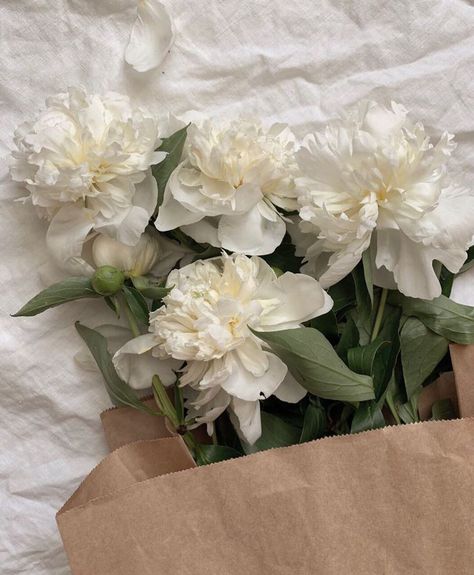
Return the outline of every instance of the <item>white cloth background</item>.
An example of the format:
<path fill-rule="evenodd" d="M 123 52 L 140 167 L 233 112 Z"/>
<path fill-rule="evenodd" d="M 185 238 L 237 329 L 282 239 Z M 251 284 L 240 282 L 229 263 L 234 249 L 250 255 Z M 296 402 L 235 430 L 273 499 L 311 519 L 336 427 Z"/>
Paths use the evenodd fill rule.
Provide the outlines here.
<path fill-rule="evenodd" d="M 47 96 L 79 83 L 92 91 L 114 90 L 130 94 L 137 102 L 179 114 L 194 108 L 212 114 L 252 114 L 293 124 L 299 136 L 317 127 L 341 109 L 363 97 L 400 101 L 437 134 L 444 129 L 456 134 L 459 146 L 452 166 L 469 182 L 474 174 L 474 7 L 460 0 L 339 1 L 288 0 L 164 0 L 177 26 L 177 40 L 161 69 L 140 76 L 124 64 L 123 53 L 134 18 L 134 0 L 0 0 L 1 197 L 0 322 L 0 562 L 2 575 L 66 575 L 69 571 L 55 523 L 55 512 L 76 487 L 81 479 L 107 452 L 97 414 L 110 404 L 99 377 L 76 367 L 73 357 L 81 344 L 72 324 L 76 318 L 93 327 L 108 315 L 98 303 L 75 303 L 34 318 L 13 319 L 8 316 L 44 286 L 41 279 L 51 267 L 45 248 L 45 228 L 30 209 L 12 201 L 19 191 L 7 181 L 6 166 L 13 128 L 32 116 Z M 468 276 L 456 288 L 456 297 L 474 302 Z"/>

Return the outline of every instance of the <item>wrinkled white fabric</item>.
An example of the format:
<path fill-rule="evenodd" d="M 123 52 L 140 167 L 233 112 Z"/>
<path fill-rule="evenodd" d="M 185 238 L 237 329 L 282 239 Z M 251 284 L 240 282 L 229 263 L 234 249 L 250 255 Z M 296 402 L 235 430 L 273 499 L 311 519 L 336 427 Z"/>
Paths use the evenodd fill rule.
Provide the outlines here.
<path fill-rule="evenodd" d="M 297 136 L 319 129 L 324 122 L 363 97 L 388 102 L 391 98 L 404 104 L 435 137 L 445 130 L 455 134 L 458 144 L 452 166 L 472 185 L 474 168 L 474 9 L 471 2 L 459 0 L 405 0 L 389 3 L 372 0 L 362 2 L 301 0 L 291 3 L 281 0 L 211 0 L 203 11 L 184 0 L 163 0 L 176 26 L 176 41 L 160 68 L 140 75 L 124 62 L 124 52 L 136 14 L 136 0 L 3 0 L 0 4 L 1 63 L 0 70 L 1 139 L 0 248 L 0 371 L 0 562 L 2 575 L 66 575 L 70 573 L 54 520 L 55 513 L 86 473 L 107 453 L 98 415 L 110 403 L 99 376 L 79 369 L 73 359 L 81 343 L 72 326 L 76 318 L 91 326 L 111 322 L 111 315 L 97 302 L 78 302 L 34 318 L 13 319 L 8 316 L 45 285 L 41 281 L 54 271 L 45 249 L 45 227 L 32 210 L 12 201 L 18 192 L 7 181 L 5 163 L 14 127 L 32 117 L 48 96 L 80 82 L 91 92 L 114 90 L 129 94 L 135 101 L 159 113 L 168 110 L 181 115 L 191 107 L 210 115 L 254 115 L 291 124 Z M 455 285 L 455 299 L 474 302 L 473 272 Z"/>

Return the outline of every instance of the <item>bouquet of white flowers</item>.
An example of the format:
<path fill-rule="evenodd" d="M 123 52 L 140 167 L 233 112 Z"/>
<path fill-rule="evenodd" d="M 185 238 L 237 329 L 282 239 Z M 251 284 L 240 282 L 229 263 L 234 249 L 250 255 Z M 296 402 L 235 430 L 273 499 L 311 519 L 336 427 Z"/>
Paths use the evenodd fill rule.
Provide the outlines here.
<path fill-rule="evenodd" d="M 474 194 L 449 180 L 448 161 L 455 147 L 452 136 L 445 133 L 433 145 L 422 124 L 412 122 L 403 106 L 393 103 L 389 108 L 367 100 L 299 143 L 288 126 L 245 119 L 226 121 L 204 119 L 189 124 L 170 118 L 156 118 L 119 94 L 89 95 L 80 88 L 48 99 L 46 109 L 16 132 L 11 175 L 29 191 L 23 201 L 34 206 L 40 216 L 48 221 L 47 244 L 56 261 L 72 276 L 42 291 L 14 315 L 32 316 L 58 305 L 82 298 L 102 298 L 118 319 L 115 326 L 76 326 L 101 371 L 113 402 L 165 417 L 174 430 L 183 436 L 198 464 L 209 463 L 273 447 L 419 420 L 418 402 L 422 388 L 450 369 L 448 343 L 474 344 L 474 309 L 449 300 L 453 278 L 472 264 L 474 236 Z M 432 418 L 454 416 L 453 406 L 444 401 L 433 406 Z M 199 443 L 192 431 L 204 423 L 212 441 Z M 157 401 L 152 408 L 137 390 L 150 390 Z"/>

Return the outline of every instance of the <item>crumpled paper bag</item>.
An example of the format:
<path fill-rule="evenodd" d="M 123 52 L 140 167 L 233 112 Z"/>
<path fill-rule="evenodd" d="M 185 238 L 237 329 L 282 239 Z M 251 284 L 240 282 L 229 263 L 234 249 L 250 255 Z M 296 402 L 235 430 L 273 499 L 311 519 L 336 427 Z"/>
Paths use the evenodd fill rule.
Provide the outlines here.
<path fill-rule="evenodd" d="M 350 436 L 333 437 L 291 447 L 276 449 L 196 469 L 183 441 L 178 437 L 142 440 L 124 446 L 112 453 L 94 470 L 57 515 L 58 524 L 74 575 L 134 575 L 140 573 L 192 575 L 268 575 L 283 574 L 354 575 L 469 574 L 474 572 L 474 548 L 471 541 L 474 530 L 474 418 L 390 427 Z M 469 385 L 474 347 L 453 346 L 452 352 L 461 414 L 474 416 L 474 403 L 463 405 L 463 398 L 473 397 L 463 387 Z"/>

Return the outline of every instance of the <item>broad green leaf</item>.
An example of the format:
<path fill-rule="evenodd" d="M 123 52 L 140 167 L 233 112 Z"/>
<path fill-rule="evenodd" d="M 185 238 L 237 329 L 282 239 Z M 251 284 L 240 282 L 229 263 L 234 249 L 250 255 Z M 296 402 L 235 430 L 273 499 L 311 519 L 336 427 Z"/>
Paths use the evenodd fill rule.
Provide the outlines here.
<path fill-rule="evenodd" d="M 311 320 L 310 325 L 313 328 L 324 334 L 330 341 L 337 341 L 338 337 L 338 328 L 336 316 L 334 312 L 331 309 L 329 312 L 323 315 L 318 317 Z"/>
<path fill-rule="evenodd" d="M 433 404 L 432 409 L 432 420 L 447 420 L 456 418 L 456 412 L 454 407 L 450 399 L 440 399 Z"/>
<path fill-rule="evenodd" d="M 160 300 L 164 297 L 170 292 L 172 288 L 164 287 L 163 282 L 153 278 L 142 276 L 138 277 L 132 277 L 131 279 L 134 287 L 145 297 L 154 300 Z"/>
<path fill-rule="evenodd" d="M 158 151 L 168 152 L 166 158 L 158 164 L 152 167 L 152 172 L 157 182 L 158 188 L 158 198 L 157 207 L 161 206 L 163 200 L 165 188 L 169 178 L 180 162 L 185 141 L 186 140 L 188 125 L 179 130 L 167 138 L 163 139 Z"/>
<path fill-rule="evenodd" d="M 292 426 L 284 421 L 280 418 L 272 414 L 262 411 L 261 413 L 262 435 L 253 445 L 243 444 L 243 448 L 246 454 L 255 453 L 264 450 L 279 447 L 283 447 L 299 443 L 301 430 Z"/>
<path fill-rule="evenodd" d="M 13 314 L 13 317 L 26 316 L 34 316 L 50 308 L 72 301 L 85 298 L 97 298 L 102 297 L 93 290 L 90 278 L 84 277 L 72 277 L 50 286 L 38 294 L 25 304 L 17 313 Z"/>
<path fill-rule="evenodd" d="M 350 402 L 374 399 L 374 391 L 371 377 L 354 373 L 344 363 L 337 354 L 331 344 L 321 333 L 314 329 L 302 327 L 301 328 L 270 332 L 254 332 L 257 336 L 268 344 L 272 350 L 288 367 L 290 371 L 300 384 L 312 394 L 323 398 Z"/>
<path fill-rule="evenodd" d="M 314 403 L 311 400 L 306 409 L 304 417 L 303 426 L 299 442 L 302 443 L 323 437 L 327 432 L 327 417 L 324 409 L 319 403 Z"/>
<path fill-rule="evenodd" d="M 416 299 L 405 297 L 400 294 L 394 294 L 391 299 L 401 306 L 405 315 L 417 317 L 422 323 L 432 331 L 446 338 L 448 341 L 461 344 L 469 344 L 474 343 L 474 307 L 459 304 L 442 295 L 431 301 Z"/>
<path fill-rule="evenodd" d="M 373 375 L 376 398 L 378 400 L 383 396 L 393 373 L 399 354 L 400 348 L 399 331 L 401 312 L 399 308 L 386 304 L 383 322 L 377 340 L 388 342 L 388 345 L 382 347 L 377 355 L 375 359 Z"/>
<path fill-rule="evenodd" d="M 155 415 L 160 415 L 158 412 L 151 409 L 140 401 L 140 399 L 133 389 L 120 379 L 115 369 L 109 352 L 107 348 L 107 343 L 106 338 L 96 331 L 81 324 L 77 321 L 75 326 L 79 334 L 87 345 L 99 368 L 103 376 L 107 390 L 114 404 L 119 405 L 128 406 Z"/>
<path fill-rule="evenodd" d="M 149 320 L 149 310 L 146 301 L 138 290 L 134 288 L 123 286 L 122 290 L 126 300 L 127 305 L 135 318 L 141 323 L 148 326 Z"/>
<path fill-rule="evenodd" d="M 362 402 L 354 414 L 351 425 L 351 433 L 356 433 L 372 429 L 384 427 L 386 423 L 380 407 L 374 402 Z"/>
<path fill-rule="evenodd" d="M 234 458 L 240 457 L 242 454 L 230 447 L 226 446 L 210 444 L 200 444 L 196 454 L 196 459 L 199 466 L 218 462 Z"/>
<path fill-rule="evenodd" d="M 442 294 L 447 297 L 450 296 L 453 285 L 455 274 L 451 272 L 446 268 L 442 266 L 439 279 L 442 287 Z"/>
<path fill-rule="evenodd" d="M 432 372 L 448 351 L 448 341 L 443 337 L 433 332 L 424 325 L 421 321 L 414 317 L 409 317 L 405 322 L 400 332 L 401 358 L 406 391 L 409 400 L 416 391 L 420 389 L 426 379 Z"/>

